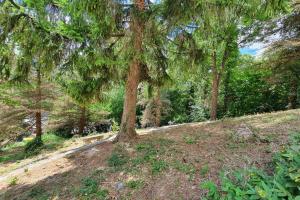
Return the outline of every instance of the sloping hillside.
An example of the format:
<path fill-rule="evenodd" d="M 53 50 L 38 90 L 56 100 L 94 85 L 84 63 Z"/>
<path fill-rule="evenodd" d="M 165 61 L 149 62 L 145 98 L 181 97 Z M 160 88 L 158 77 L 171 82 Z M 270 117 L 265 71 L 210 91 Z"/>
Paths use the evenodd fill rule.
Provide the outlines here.
<path fill-rule="evenodd" d="M 74 153 L 41 166 L 32 166 L 17 176 L 11 177 L 1 184 L 1 194 L 0 199 L 120 199 L 200 199 L 207 192 L 200 189 L 199 184 L 206 180 L 219 181 L 219 172 L 224 171 L 229 172 L 236 169 L 254 166 L 268 170 L 272 154 L 280 149 L 287 141 L 289 134 L 300 132 L 300 110 L 293 110 L 289 111 L 257 115 L 212 122 L 186 124 L 164 128 L 142 131 L 139 139 L 131 144 L 114 144 L 107 142 L 79 152 Z M 247 127 L 254 135 L 243 141 L 237 134 L 237 130 L 241 127 Z"/>

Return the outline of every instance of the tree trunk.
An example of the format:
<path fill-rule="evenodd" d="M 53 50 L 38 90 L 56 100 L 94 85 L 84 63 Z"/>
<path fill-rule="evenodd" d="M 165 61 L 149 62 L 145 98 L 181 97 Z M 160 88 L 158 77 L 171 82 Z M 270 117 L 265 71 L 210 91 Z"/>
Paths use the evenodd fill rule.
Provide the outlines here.
<path fill-rule="evenodd" d="M 216 72 L 214 73 L 213 74 L 212 91 L 211 100 L 211 104 L 210 119 L 212 120 L 216 120 L 217 118 L 217 111 L 218 103 L 219 87 L 219 83 L 220 77 L 218 73 Z"/>
<path fill-rule="evenodd" d="M 230 96 L 231 90 L 229 84 L 231 76 L 231 70 L 228 70 L 226 74 L 226 77 L 224 81 L 224 114 L 227 114 L 228 110 L 228 106 L 230 102 Z"/>
<path fill-rule="evenodd" d="M 142 40 L 143 36 L 144 26 L 143 22 L 135 16 L 132 16 L 131 31 L 133 32 L 134 40 L 134 45 L 133 43 L 135 53 L 134 57 L 129 67 L 129 71 L 128 71 L 125 91 L 125 95 L 123 111 L 121 124 L 119 133 L 115 140 L 115 141 L 128 141 L 133 139 L 137 137 L 137 134 L 135 130 L 136 116 L 137 91 L 138 86 L 140 82 L 141 76 L 141 68 L 140 55 L 142 52 Z M 145 8 L 145 4 L 144 0 L 134 0 L 134 3 L 138 10 L 138 11 L 143 12 Z"/>
<path fill-rule="evenodd" d="M 217 118 L 217 108 L 218 104 L 219 86 L 220 76 L 221 76 L 219 72 L 218 73 L 217 64 L 217 56 L 215 51 L 212 55 L 212 72 L 213 76 L 212 87 L 211 98 L 211 102 L 210 119 L 212 120 L 216 120 Z"/>
<path fill-rule="evenodd" d="M 158 127 L 160 126 L 161 116 L 161 109 L 162 105 L 160 97 L 160 89 L 158 86 L 157 91 L 155 102 L 156 106 L 155 104 L 155 126 Z"/>
<path fill-rule="evenodd" d="M 291 77 L 290 87 L 290 91 L 288 101 L 289 99 L 288 109 L 296 109 L 297 107 L 297 100 L 298 84 L 298 79 L 295 77 Z"/>
<path fill-rule="evenodd" d="M 36 128 L 35 130 L 36 138 L 41 138 L 42 134 L 42 122 L 41 105 L 42 96 L 41 85 L 41 76 L 40 69 L 38 69 L 37 72 L 37 86 L 36 90 L 37 94 L 36 99 L 36 106 L 37 106 L 35 114 L 35 122 Z"/>
<path fill-rule="evenodd" d="M 79 135 L 83 136 L 84 130 L 86 123 L 86 108 L 87 107 L 83 106 L 81 108 L 81 115 L 79 121 L 79 129 L 78 133 Z"/>

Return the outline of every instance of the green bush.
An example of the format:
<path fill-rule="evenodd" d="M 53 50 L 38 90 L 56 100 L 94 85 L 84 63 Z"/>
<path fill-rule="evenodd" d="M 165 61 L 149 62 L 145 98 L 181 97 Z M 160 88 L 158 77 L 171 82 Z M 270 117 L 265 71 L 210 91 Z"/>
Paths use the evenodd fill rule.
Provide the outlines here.
<path fill-rule="evenodd" d="M 25 153 L 31 155 L 33 155 L 38 154 L 41 149 L 42 145 L 43 147 L 43 142 L 41 138 L 40 137 L 36 137 L 36 138 L 26 144 L 25 149 Z"/>
<path fill-rule="evenodd" d="M 217 187 L 213 182 L 208 181 L 201 184 L 201 189 L 208 189 L 209 191 L 205 199 L 214 200 L 241 200 L 256 199 L 277 200 L 281 199 L 292 200 L 300 200 L 300 137 L 299 134 L 293 138 L 292 141 L 289 145 L 289 147 L 284 149 L 279 153 L 274 156 L 274 171 L 273 175 L 269 175 L 266 173 L 257 169 L 253 169 L 235 173 L 233 177 L 222 176 L 221 191 L 217 191 Z"/>

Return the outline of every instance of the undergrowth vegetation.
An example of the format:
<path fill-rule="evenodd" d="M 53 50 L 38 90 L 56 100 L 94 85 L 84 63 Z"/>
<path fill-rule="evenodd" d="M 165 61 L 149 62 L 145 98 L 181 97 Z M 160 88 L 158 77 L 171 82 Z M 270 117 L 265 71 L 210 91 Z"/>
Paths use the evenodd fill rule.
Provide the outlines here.
<path fill-rule="evenodd" d="M 210 200 L 242 200 L 255 199 L 278 200 L 282 199 L 293 200 L 300 200 L 300 133 L 293 136 L 290 140 L 290 143 L 279 152 L 274 155 L 273 162 L 273 174 L 269 174 L 266 172 L 259 169 L 249 169 L 242 171 L 237 171 L 231 176 L 223 173 L 221 177 L 221 188 L 219 192 L 217 185 L 211 181 L 207 181 L 201 184 L 201 189 L 208 189 L 209 191 L 205 199 Z"/>
<path fill-rule="evenodd" d="M 21 142 L 16 142 L 6 146 L 6 147 L 2 148 L 0 154 L 0 163 L 11 162 L 21 160 L 32 156 L 37 155 L 44 151 L 47 151 L 56 150 L 61 147 L 62 147 L 66 139 L 63 138 L 56 135 L 52 133 L 47 133 L 49 134 L 43 134 L 42 137 L 43 138 L 25 139 Z"/>

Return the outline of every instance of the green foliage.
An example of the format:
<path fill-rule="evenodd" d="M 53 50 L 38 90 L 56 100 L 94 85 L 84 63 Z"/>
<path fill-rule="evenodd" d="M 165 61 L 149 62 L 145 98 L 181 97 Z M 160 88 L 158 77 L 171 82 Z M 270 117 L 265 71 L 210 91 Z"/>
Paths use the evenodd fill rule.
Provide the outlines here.
<path fill-rule="evenodd" d="M 107 199 L 108 195 L 108 190 L 104 189 L 99 185 L 98 181 L 92 178 L 88 177 L 89 178 L 84 178 L 82 181 L 80 190 L 79 191 L 79 195 L 84 199 L 88 200 L 97 199 L 102 200 Z"/>
<path fill-rule="evenodd" d="M 48 151 L 55 150 L 60 147 L 62 146 L 65 141 L 65 139 L 56 135 L 52 133 L 42 134 L 42 146 L 40 142 L 36 143 L 35 139 L 27 141 L 23 140 L 22 142 L 18 142 L 12 143 L 8 145 L 1 149 L 3 154 L 0 158 L 0 163 L 2 163 L 21 160 L 29 157 L 34 156 L 44 151 Z M 29 148 L 27 151 L 24 149 Z"/>
<path fill-rule="evenodd" d="M 181 161 L 176 160 L 172 165 L 172 167 L 179 171 L 189 175 L 192 176 L 195 174 L 196 170 L 194 166 L 192 164 L 180 162 Z"/>
<path fill-rule="evenodd" d="M 18 180 L 20 180 L 16 177 L 13 177 L 9 182 L 9 186 L 12 187 L 10 186 L 14 186 L 18 184 Z"/>
<path fill-rule="evenodd" d="M 26 144 L 25 149 L 26 154 L 31 155 L 35 155 L 39 153 L 41 149 L 44 144 L 42 140 L 42 138 L 36 137 L 36 138 L 30 141 Z"/>
<path fill-rule="evenodd" d="M 117 170 L 120 170 L 127 162 L 128 164 L 129 158 L 127 154 L 126 151 L 123 147 L 119 146 L 117 146 L 114 150 L 110 157 L 109 157 L 107 161 L 108 161 L 108 166 L 113 168 Z"/>
<path fill-rule="evenodd" d="M 257 169 L 253 169 L 240 172 L 236 172 L 232 178 L 222 175 L 222 182 L 221 191 L 219 192 L 216 185 L 212 182 L 208 181 L 201 184 L 201 188 L 210 190 L 205 199 L 220 199 L 229 200 L 238 199 L 242 200 L 253 199 L 273 199 L 271 200 L 287 199 L 291 200 L 298 199 L 300 194 L 300 138 L 298 132 L 296 136 L 292 137 L 291 142 L 288 147 L 285 148 L 280 152 L 276 154 L 273 161 L 274 165 L 274 173 L 271 175 Z"/>
<path fill-rule="evenodd" d="M 119 125 L 121 122 L 122 114 L 123 110 L 124 94 L 124 87 L 122 87 L 120 86 L 119 88 L 115 89 L 112 90 L 108 98 L 109 98 L 109 103 L 110 111 L 109 109 L 110 115 L 111 119 L 112 117 Z"/>
<path fill-rule="evenodd" d="M 45 200 L 49 199 L 49 197 L 46 190 L 40 186 L 38 186 L 33 188 L 32 188 L 29 193 L 28 196 L 33 199 L 40 200 Z"/>
<path fill-rule="evenodd" d="M 251 59 L 245 59 L 241 64 L 239 68 L 232 69 L 232 74 L 229 83 L 229 91 L 227 95 L 229 96 L 230 100 L 228 107 L 227 115 L 232 116 L 238 116 L 255 113 L 268 112 L 276 110 L 281 110 L 285 109 L 288 104 L 288 84 L 275 84 L 270 81 L 270 78 L 272 75 L 271 71 L 267 69 L 260 69 L 256 67 L 253 67 L 254 63 L 251 64 Z"/>
<path fill-rule="evenodd" d="M 197 143 L 196 138 L 191 136 L 184 136 L 183 139 L 186 144 L 193 144 Z"/>
<path fill-rule="evenodd" d="M 126 185 L 128 188 L 133 189 L 139 189 L 143 187 L 144 183 L 142 180 L 131 180 L 127 182 Z"/>
<path fill-rule="evenodd" d="M 154 175 L 159 173 L 169 168 L 167 167 L 169 166 L 167 162 L 163 160 L 159 160 L 155 159 L 151 161 L 151 171 Z"/>
<path fill-rule="evenodd" d="M 200 170 L 200 175 L 205 176 L 209 171 L 209 166 L 208 165 L 204 165 Z"/>

